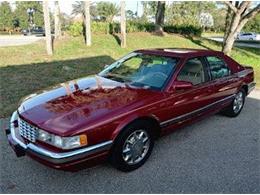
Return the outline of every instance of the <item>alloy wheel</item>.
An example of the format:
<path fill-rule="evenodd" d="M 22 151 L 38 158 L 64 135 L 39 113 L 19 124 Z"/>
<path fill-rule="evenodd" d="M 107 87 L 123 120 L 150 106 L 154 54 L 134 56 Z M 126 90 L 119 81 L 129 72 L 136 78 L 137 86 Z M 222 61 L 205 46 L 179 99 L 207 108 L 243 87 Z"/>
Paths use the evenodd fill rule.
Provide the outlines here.
<path fill-rule="evenodd" d="M 238 113 L 241 109 L 243 106 L 244 101 L 243 94 L 241 91 L 237 93 L 233 102 L 233 111 L 236 113 Z"/>
<path fill-rule="evenodd" d="M 123 146 L 122 155 L 124 161 L 129 165 L 133 165 L 138 163 L 144 159 L 148 152 L 150 145 L 150 138 L 146 130 L 137 130 L 130 134 L 126 140 Z"/>

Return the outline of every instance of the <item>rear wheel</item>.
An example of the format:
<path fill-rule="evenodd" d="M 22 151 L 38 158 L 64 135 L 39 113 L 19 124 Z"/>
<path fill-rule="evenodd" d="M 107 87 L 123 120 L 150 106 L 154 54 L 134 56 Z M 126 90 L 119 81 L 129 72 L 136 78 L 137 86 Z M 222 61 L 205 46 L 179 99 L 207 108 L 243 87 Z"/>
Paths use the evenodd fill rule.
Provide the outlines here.
<path fill-rule="evenodd" d="M 113 166 L 122 171 L 128 172 L 136 169 L 143 165 L 150 155 L 152 151 L 154 143 L 154 138 L 153 134 L 152 127 L 148 122 L 144 121 L 137 121 L 125 128 L 122 132 L 117 138 L 113 147 L 111 157 L 111 161 Z"/>
<path fill-rule="evenodd" d="M 245 100 L 246 93 L 245 92 L 243 89 L 240 89 L 237 94 L 236 94 L 234 99 L 230 105 L 223 111 L 224 114 L 230 117 L 235 117 L 239 115 L 243 108 Z"/>

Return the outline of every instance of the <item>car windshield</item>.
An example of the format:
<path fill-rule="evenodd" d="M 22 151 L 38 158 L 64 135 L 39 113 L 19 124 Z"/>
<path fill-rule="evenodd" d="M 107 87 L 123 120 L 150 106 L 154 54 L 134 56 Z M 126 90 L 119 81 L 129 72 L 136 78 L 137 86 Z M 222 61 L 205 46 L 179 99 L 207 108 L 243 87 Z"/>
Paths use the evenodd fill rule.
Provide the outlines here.
<path fill-rule="evenodd" d="M 117 81 L 129 84 L 134 86 L 141 87 L 149 88 L 160 89 L 165 85 L 173 71 L 174 71 L 177 63 L 177 58 L 166 57 L 154 55 L 139 53 L 133 52 L 119 60 L 115 62 L 103 70 L 99 75 L 106 78 Z"/>

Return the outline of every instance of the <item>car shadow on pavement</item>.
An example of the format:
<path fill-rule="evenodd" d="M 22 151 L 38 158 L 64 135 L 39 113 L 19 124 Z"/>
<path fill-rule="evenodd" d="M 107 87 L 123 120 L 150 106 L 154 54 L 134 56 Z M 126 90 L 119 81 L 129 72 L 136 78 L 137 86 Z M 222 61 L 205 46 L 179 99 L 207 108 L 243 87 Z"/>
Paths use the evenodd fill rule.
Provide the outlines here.
<path fill-rule="evenodd" d="M 27 157 L 17 158 L 8 144 L 3 131 L 0 132 L 0 168 L 0 188 L 2 193 L 116 193 L 250 193 L 259 192 L 259 153 L 260 99 L 248 97 L 244 109 L 238 117 L 234 118 L 230 118 L 217 114 L 198 122 L 179 129 L 168 135 L 160 138 L 156 143 L 152 154 L 148 161 L 140 168 L 130 173 L 123 173 L 111 167 L 109 163 L 105 163 L 97 166 L 76 172 L 68 172 L 60 171 L 46 167 L 38 163 Z"/>
<path fill-rule="evenodd" d="M 1 95 L 0 114 L 0 118 L 8 117 L 17 107 L 18 103 L 21 98 L 34 92 L 59 83 L 75 79 L 89 75 L 95 74 L 102 70 L 104 65 L 114 63 L 114 59 L 109 56 L 103 55 L 105 56 L 100 56 L 85 58 L 81 58 L 48 62 L 18 65 L 12 65 L 4 67 L 0 67 L 0 87 Z"/>

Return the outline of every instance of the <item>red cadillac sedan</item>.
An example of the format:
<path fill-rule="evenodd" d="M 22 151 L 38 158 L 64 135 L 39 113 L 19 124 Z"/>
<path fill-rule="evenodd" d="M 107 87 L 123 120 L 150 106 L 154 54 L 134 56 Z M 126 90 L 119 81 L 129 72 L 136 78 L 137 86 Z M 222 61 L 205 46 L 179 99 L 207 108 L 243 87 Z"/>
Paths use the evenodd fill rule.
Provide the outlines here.
<path fill-rule="evenodd" d="M 79 168 L 92 165 L 107 159 L 117 168 L 122 171 L 130 171 L 141 167 L 149 157 L 153 149 L 155 139 L 162 135 L 182 126 L 189 124 L 212 114 L 220 112 L 230 117 L 237 117 L 244 106 L 245 98 L 255 86 L 253 68 L 243 66 L 221 52 L 208 50 L 190 49 L 146 49 L 134 51 L 110 65 L 97 75 L 73 80 L 30 95 L 23 99 L 18 109 L 13 113 L 10 123 L 10 129 L 5 129 L 10 144 L 18 156 L 27 155 L 44 164 L 54 168 L 66 170 L 75 170 Z"/>

